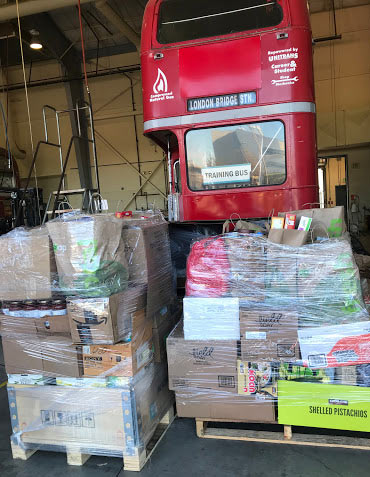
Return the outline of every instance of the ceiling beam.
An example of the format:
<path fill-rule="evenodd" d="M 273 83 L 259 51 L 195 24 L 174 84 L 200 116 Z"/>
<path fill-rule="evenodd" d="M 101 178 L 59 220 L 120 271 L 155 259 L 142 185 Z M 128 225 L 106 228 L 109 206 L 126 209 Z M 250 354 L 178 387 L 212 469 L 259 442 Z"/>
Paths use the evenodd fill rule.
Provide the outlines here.
<path fill-rule="evenodd" d="M 32 15 L 71 6 L 78 4 L 78 0 L 24 0 L 19 2 L 19 13 L 21 17 L 26 16 Z M 14 3 L 0 7 L 0 22 L 8 21 L 13 19 L 17 17 L 17 11 L 16 4 Z M 86 3 L 90 3 L 94 0 L 80 0 L 81 4 Z"/>
<path fill-rule="evenodd" d="M 109 46 L 98 49 L 91 49 L 86 52 L 86 60 L 95 60 L 98 54 L 99 57 L 106 57 L 123 54 L 132 53 L 137 51 L 136 46 L 131 43 L 125 43 L 127 44 Z"/>
<path fill-rule="evenodd" d="M 107 2 L 107 0 L 96 0 L 95 6 L 101 14 L 103 14 L 108 21 L 112 24 L 135 46 L 138 51 L 140 51 L 141 38 L 139 34 L 120 16 L 117 13 Z"/>

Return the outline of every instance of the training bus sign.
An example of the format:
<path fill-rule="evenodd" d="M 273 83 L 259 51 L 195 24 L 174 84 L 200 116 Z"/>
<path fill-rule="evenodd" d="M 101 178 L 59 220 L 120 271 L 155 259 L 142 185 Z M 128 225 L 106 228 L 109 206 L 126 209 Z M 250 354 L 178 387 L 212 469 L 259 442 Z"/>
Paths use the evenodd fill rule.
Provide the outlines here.
<path fill-rule="evenodd" d="M 250 182 L 251 168 L 251 164 L 238 164 L 236 165 L 221 166 L 211 167 L 202 168 L 203 185 L 214 185 L 236 183 L 243 183 Z"/>

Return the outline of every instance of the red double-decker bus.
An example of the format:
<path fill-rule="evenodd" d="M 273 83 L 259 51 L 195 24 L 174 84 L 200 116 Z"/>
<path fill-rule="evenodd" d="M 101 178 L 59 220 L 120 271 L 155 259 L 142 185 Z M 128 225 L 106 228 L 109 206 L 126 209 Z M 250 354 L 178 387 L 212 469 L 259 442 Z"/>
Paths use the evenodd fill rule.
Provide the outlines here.
<path fill-rule="evenodd" d="M 312 59 L 312 37 L 306 0 L 149 0 L 144 16 L 141 51 L 144 113 L 144 133 L 162 147 L 168 155 L 169 175 L 169 220 L 178 222 L 217 221 L 228 219 L 233 212 L 244 218 L 266 218 L 272 210 L 279 211 L 299 209 L 318 200 L 314 89 Z"/>

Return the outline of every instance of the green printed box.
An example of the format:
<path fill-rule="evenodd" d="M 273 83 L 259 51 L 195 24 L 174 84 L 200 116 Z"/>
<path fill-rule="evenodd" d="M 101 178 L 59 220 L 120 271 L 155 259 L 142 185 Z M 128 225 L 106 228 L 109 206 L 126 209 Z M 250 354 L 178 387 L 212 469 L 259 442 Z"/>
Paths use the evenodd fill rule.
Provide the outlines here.
<path fill-rule="evenodd" d="M 353 386 L 311 383 L 305 383 L 289 381 L 278 381 L 278 420 L 279 424 L 324 428 L 370 432 L 370 388 Z"/>

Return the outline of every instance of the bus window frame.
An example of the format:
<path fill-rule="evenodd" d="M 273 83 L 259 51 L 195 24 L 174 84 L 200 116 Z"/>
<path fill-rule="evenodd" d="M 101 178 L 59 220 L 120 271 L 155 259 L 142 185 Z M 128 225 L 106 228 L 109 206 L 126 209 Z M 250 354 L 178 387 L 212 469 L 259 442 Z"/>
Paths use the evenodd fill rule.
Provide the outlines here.
<path fill-rule="evenodd" d="M 245 192 L 268 188 L 278 188 L 286 184 L 288 180 L 288 172 L 287 149 L 287 124 L 281 117 L 265 120 L 257 120 L 246 122 L 240 122 L 229 124 L 224 124 L 205 127 L 188 129 L 185 131 L 183 141 L 184 146 L 186 171 L 186 185 L 189 191 L 197 194 L 200 193 L 210 193 L 231 192 L 241 191 Z M 284 129 L 284 139 L 285 179 L 283 182 L 278 184 L 269 184 L 253 186 L 228 188 L 206 189 L 197 190 L 190 188 L 188 160 L 188 155 L 186 137 L 189 132 L 200 130 L 208 130 L 218 128 L 252 124 L 261 123 L 267 123 L 270 122 L 282 122 Z"/>
<path fill-rule="evenodd" d="M 274 27 L 268 27 L 256 30 L 248 30 L 229 34 L 184 41 L 180 42 L 163 44 L 159 43 L 157 39 L 158 34 L 159 16 L 159 11 L 162 1 L 158 0 L 155 6 L 153 28 L 151 41 L 152 45 L 152 49 L 156 49 L 160 50 L 172 48 L 177 48 L 209 43 L 213 43 L 219 41 L 232 40 L 246 37 L 259 35 L 265 33 L 269 33 L 291 27 L 289 1 L 287 0 L 277 0 L 280 4 L 283 10 L 283 19 L 281 23 Z"/>

